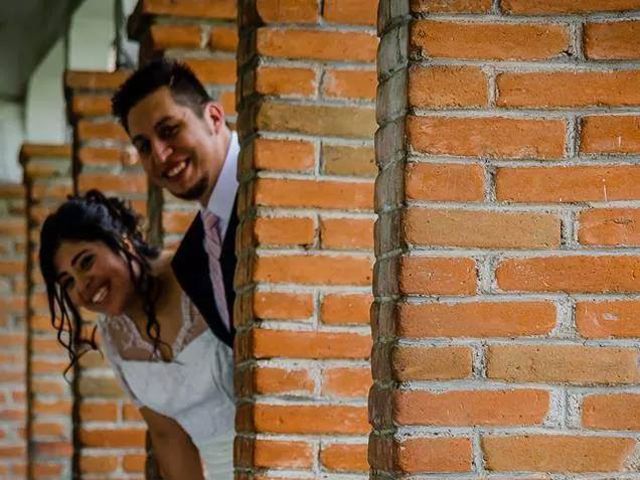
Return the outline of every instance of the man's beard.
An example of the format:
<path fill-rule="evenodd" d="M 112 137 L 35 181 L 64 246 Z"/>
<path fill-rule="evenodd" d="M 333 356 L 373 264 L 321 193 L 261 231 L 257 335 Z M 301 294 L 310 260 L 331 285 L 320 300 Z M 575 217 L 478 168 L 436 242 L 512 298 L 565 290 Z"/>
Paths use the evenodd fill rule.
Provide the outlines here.
<path fill-rule="evenodd" d="M 174 196 L 183 200 L 199 200 L 203 196 L 206 191 L 208 187 L 208 182 L 206 177 L 204 177 L 199 180 L 189 189 L 183 192 L 177 193 L 171 192 Z"/>

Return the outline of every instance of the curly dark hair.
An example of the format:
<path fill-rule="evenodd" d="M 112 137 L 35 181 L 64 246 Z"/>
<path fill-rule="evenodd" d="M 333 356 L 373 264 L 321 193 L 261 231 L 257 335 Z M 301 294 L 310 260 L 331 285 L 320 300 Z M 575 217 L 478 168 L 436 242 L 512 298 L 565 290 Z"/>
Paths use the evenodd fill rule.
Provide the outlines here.
<path fill-rule="evenodd" d="M 57 340 L 68 351 L 70 362 L 64 372 L 65 376 L 83 354 L 98 348 L 95 339 L 96 326 L 94 326 L 89 336 L 83 335 L 83 319 L 66 292 L 56 279 L 58 273 L 55 268 L 54 257 L 63 241 L 90 241 L 102 242 L 115 253 L 123 256 L 127 261 L 129 272 L 137 294 L 143 299 L 143 308 L 147 317 L 146 332 L 154 343 L 154 354 L 160 343 L 160 326 L 156 317 L 155 304 L 156 284 L 151 272 L 149 261 L 158 257 L 159 251 L 144 240 L 140 227 L 141 218 L 123 201 L 114 197 L 107 197 L 98 190 L 90 190 L 83 195 L 70 197 L 53 213 L 47 217 L 41 229 L 39 257 L 40 267 L 45 282 L 52 325 L 57 331 Z M 134 265 L 138 265 L 139 275 L 134 275 Z"/>
<path fill-rule="evenodd" d="M 151 62 L 134 72 L 119 88 L 111 99 L 113 115 L 117 117 L 125 129 L 129 132 L 127 118 L 130 110 L 145 97 L 162 87 L 168 87 L 175 102 L 191 109 L 201 119 L 203 115 L 203 107 L 212 100 L 205 88 L 190 68 L 185 64 L 178 61 L 162 58 Z"/>

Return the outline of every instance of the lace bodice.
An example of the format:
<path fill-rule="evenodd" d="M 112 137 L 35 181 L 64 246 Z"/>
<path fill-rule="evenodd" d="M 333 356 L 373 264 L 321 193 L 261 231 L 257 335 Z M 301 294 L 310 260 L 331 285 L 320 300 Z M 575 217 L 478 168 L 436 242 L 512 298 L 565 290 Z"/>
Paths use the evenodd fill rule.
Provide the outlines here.
<path fill-rule="evenodd" d="M 187 431 L 197 446 L 217 436 L 232 432 L 234 427 L 235 407 L 233 388 L 233 351 L 214 335 L 186 294 L 181 295 L 182 325 L 172 345 L 173 359 L 169 362 L 163 361 L 158 353 L 153 354 L 153 346 L 142 337 L 133 322 L 126 316 L 110 317 L 99 320 L 98 327 L 102 337 L 102 346 L 118 379 L 138 407 L 145 406 L 157 412 L 174 419 Z"/>
<path fill-rule="evenodd" d="M 128 316 L 123 315 L 106 318 L 99 322 L 100 330 L 105 348 L 114 352 L 123 360 L 158 361 L 162 361 L 158 351 L 154 352 L 153 345 L 143 338 L 135 324 Z M 174 358 L 192 341 L 205 331 L 208 327 L 204 319 L 190 301 L 187 295 L 183 292 L 181 296 L 181 311 L 182 322 L 178 333 L 171 346 Z"/>

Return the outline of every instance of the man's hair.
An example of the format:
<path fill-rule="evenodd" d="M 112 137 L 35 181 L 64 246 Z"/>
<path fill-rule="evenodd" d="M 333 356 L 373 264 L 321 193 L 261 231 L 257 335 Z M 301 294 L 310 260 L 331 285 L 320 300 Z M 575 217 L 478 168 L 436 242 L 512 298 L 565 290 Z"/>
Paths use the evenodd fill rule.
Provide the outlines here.
<path fill-rule="evenodd" d="M 127 117 L 131 109 L 144 98 L 162 87 L 168 87 L 174 101 L 193 110 L 198 116 L 202 117 L 204 105 L 209 102 L 211 98 L 202 84 L 188 66 L 175 60 L 159 59 L 151 62 L 134 72 L 119 88 L 112 98 L 112 112 L 120 121 L 124 128 L 128 131 Z"/>

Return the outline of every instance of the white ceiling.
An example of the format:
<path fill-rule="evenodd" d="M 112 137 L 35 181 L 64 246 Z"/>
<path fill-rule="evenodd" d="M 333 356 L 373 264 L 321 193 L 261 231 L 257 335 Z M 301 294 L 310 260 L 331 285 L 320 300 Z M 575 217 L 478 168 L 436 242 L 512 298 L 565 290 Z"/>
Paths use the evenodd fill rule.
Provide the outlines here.
<path fill-rule="evenodd" d="M 27 82 L 32 72 L 56 41 L 66 30 L 72 13 L 83 0 L 0 0 L 0 100 L 19 101 L 24 97 Z"/>

